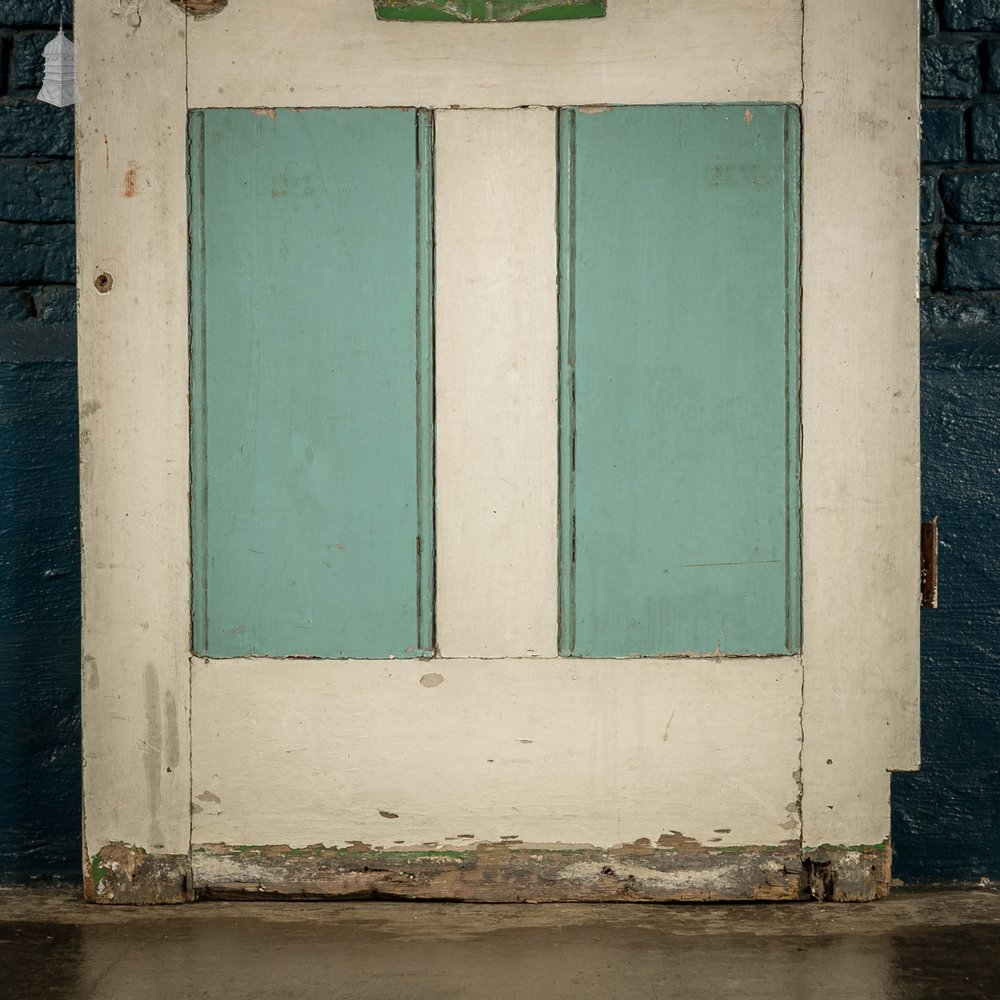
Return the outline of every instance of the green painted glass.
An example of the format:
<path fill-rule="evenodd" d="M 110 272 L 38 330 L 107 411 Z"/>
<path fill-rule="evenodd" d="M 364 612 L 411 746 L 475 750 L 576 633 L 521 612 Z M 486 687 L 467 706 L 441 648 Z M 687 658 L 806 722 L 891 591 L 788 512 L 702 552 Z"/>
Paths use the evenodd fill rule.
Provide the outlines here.
<path fill-rule="evenodd" d="M 433 526 L 431 128 L 429 116 L 406 110 L 334 109 L 256 113 L 248 108 L 193 111 L 190 120 L 193 622 L 194 649 L 207 656 L 414 657 L 433 649 Z"/>
<path fill-rule="evenodd" d="M 384 20 L 417 21 L 452 21 L 477 23 L 597 18 L 606 16 L 606 0 L 375 0 L 375 11 L 378 18 Z"/>
<path fill-rule="evenodd" d="M 799 117 L 792 106 L 616 107 L 597 114 L 564 110 L 560 119 L 560 315 L 561 319 L 560 458 L 560 649 L 563 655 L 597 657 L 791 654 L 800 648 L 799 383 Z"/>

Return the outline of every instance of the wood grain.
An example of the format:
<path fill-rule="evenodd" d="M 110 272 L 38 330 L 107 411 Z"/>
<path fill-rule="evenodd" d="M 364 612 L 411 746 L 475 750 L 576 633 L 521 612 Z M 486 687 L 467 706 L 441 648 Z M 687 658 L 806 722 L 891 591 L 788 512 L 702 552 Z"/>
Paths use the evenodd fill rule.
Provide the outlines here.
<path fill-rule="evenodd" d="M 370 0 L 301 0 L 287 14 L 255 0 L 231 0 L 221 15 L 190 22 L 188 97 L 192 107 L 259 106 L 397 106 L 486 108 L 540 105 L 766 102 L 798 102 L 801 95 L 801 0 L 717 0 L 694 9 L 660 0 L 614 0 L 604 18 L 507 24 L 407 23 L 377 21 Z"/>
<path fill-rule="evenodd" d="M 193 516 L 195 559 L 195 646 L 209 655 L 414 656 L 429 653 L 433 594 L 431 364 L 429 231 L 429 156 L 417 156 L 418 115 L 413 111 L 336 109 L 258 113 L 246 108 L 195 112 L 192 117 Z"/>
<path fill-rule="evenodd" d="M 436 116 L 436 263 L 437 301 L 436 348 L 437 627 L 439 652 L 445 657 L 554 656 L 557 648 L 557 377 L 555 113 L 549 110 L 527 111 L 438 112 Z"/>
<path fill-rule="evenodd" d="M 561 650 L 566 656 L 619 656 L 717 653 L 763 655 L 796 652 L 799 629 L 798 282 L 798 112 L 789 106 L 615 108 L 599 114 L 562 113 L 560 156 L 561 310 Z"/>
<path fill-rule="evenodd" d="M 803 196 L 803 484 L 804 836 L 806 845 L 881 842 L 889 833 L 888 769 L 914 768 L 919 762 L 919 603 L 920 599 L 919 362 L 917 301 L 918 105 L 918 4 L 913 0 L 895 0 L 877 5 L 854 0 L 839 4 L 806 4 Z"/>
<path fill-rule="evenodd" d="M 84 851 L 95 856 L 106 844 L 124 842 L 156 855 L 187 855 L 189 844 L 189 721 L 190 573 L 188 518 L 188 385 L 186 171 L 185 16 L 170 4 L 144 5 L 138 28 L 113 5 L 87 4 L 78 9 L 75 23 L 81 98 L 76 120 L 78 157 L 79 378 L 83 573 L 83 656 L 88 683 L 83 687 Z M 112 277 L 103 293 L 94 283 L 101 273 Z"/>

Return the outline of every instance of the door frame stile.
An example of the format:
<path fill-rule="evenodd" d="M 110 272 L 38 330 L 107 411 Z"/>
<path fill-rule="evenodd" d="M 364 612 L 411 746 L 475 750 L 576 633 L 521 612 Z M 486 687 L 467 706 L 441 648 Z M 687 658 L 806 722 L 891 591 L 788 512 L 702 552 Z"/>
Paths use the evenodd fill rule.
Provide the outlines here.
<path fill-rule="evenodd" d="M 188 345 L 186 15 L 171 3 L 147 4 L 132 12 L 87 2 L 77 6 L 75 25 L 81 100 L 77 110 L 79 346 L 83 638 L 84 892 L 91 901 L 135 903 L 183 902 L 193 898 L 190 858 L 190 618 Z"/>

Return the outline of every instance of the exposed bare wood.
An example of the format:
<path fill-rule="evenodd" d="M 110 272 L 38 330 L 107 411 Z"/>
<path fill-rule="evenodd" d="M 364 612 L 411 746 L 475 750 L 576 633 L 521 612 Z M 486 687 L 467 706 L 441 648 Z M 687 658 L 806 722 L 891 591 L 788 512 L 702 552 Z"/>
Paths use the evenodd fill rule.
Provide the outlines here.
<path fill-rule="evenodd" d="M 654 847 L 649 842 L 606 849 L 583 847 L 568 849 L 559 845 L 482 845 L 474 851 L 435 852 L 411 848 L 385 852 L 360 844 L 343 851 L 318 847 L 295 850 L 284 847 L 230 847 L 223 844 L 199 845 L 193 856 L 196 893 L 202 898 L 359 898 L 453 900 L 483 902 L 605 902 L 757 900 L 793 900 L 804 897 L 797 843 L 775 848 L 747 847 L 723 851 L 698 849 L 677 850 Z"/>

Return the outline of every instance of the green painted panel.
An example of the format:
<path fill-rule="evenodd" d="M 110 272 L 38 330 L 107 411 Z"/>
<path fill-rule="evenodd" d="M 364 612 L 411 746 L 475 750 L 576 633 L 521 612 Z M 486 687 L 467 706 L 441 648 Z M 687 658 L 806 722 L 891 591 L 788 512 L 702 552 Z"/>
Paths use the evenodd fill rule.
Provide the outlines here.
<path fill-rule="evenodd" d="M 798 113 L 791 106 L 621 107 L 592 115 L 565 110 L 560 121 L 560 272 L 561 358 L 560 415 L 560 648 L 563 655 L 609 657 L 672 654 L 784 654 L 798 650 L 800 612 L 798 382 Z"/>
<path fill-rule="evenodd" d="M 190 114 L 191 192 L 193 629 L 195 651 L 212 656 L 400 657 L 426 655 L 433 648 L 432 339 L 431 125 L 428 116 L 405 110 L 327 109 L 257 113 L 247 109 L 213 109 Z"/>
<path fill-rule="evenodd" d="M 476 23 L 545 20 L 584 19 L 606 16 L 606 0 L 375 0 L 375 11 L 378 18 L 384 20 L 419 21 L 455 21 Z"/>

